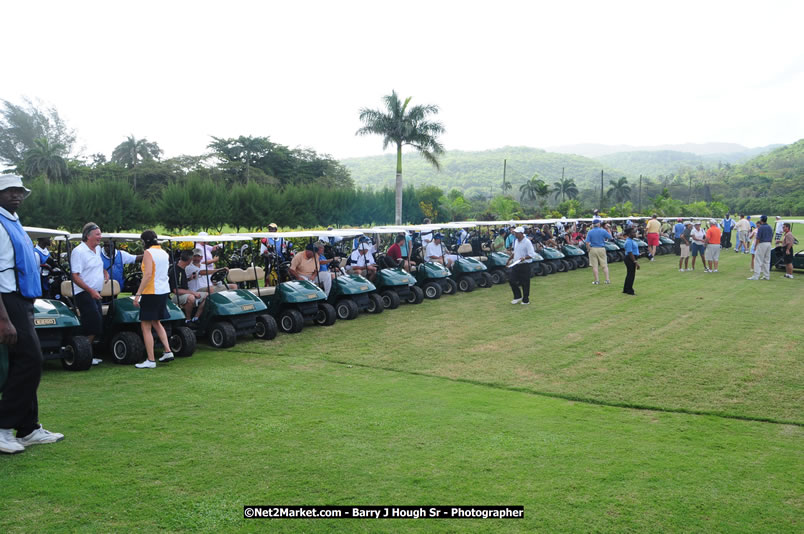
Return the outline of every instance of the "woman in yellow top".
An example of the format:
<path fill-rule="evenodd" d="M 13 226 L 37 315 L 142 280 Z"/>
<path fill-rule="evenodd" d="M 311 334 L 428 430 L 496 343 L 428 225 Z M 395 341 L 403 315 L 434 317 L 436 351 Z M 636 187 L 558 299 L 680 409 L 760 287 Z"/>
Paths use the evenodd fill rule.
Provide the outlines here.
<path fill-rule="evenodd" d="M 156 233 L 150 229 L 140 234 L 144 244 L 144 251 L 142 264 L 143 274 L 142 280 L 134 299 L 134 305 L 140 308 L 140 316 L 142 332 L 147 355 L 147 360 L 134 366 L 138 368 L 155 368 L 153 330 L 155 330 L 165 350 L 160 362 L 172 361 L 174 357 L 170 350 L 168 338 L 165 330 L 160 321 L 168 318 L 167 300 L 170 292 L 168 275 L 169 263 L 169 256 L 159 245 Z"/>

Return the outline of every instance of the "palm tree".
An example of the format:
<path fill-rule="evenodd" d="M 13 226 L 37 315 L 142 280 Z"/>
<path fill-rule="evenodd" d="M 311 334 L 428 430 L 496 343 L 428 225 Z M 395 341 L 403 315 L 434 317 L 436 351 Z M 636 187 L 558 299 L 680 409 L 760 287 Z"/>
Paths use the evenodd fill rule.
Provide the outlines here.
<path fill-rule="evenodd" d="M 57 142 L 51 143 L 45 138 L 39 138 L 34 140 L 33 146 L 25 153 L 22 166 L 23 172 L 31 176 L 37 176 L 44 173 L 48 182 L 53 181 L 59 181 L 68 175 L 68 169 L 66 163 L 62 155 L 66 150 L 65 145 Z"/>
<path fill-rule="evenodd" d="M 511 182 L 507 181 L 504 179 L 501 187 L 503 195 L 504 195 L 509 191 L 511 190 L 513 186 L 512 186 Z"/>
<path fill-rule="evenodd" d="M 364 126 L 357 130 L 356 135 L 367 135 L 374 134 L 383 136 L 383 150 L 393 143 L 397 150 L 395 209 L 395 224 L 402 224 L 402 146 L 411 146 L 436 168 L 440 170 L 439 156 L 445 152 L 437 137 L 446 130 L 441 123 L 428 120 L 428 117 L 438 114 L 439 108 L 433 105 L 414 106 L 408 109 L 411 97 L 401 101 L 394 90 L 391 94 L 384 96 L 385 110 L 377 110 L 365 108 L 360 109 L 359 117 Z"/>
<path fill-rule="evenodd" d="M 578 194 L 578 189 L 573 179 L 569 178 L 565 179 L 563 178 L 559 181 L 555 182 L 553 191 L 557 200 L 560 194 L 562 202 L 565 200 L 565 197 L 572 199 L 576 198 Z"/>
<path fill-rule="evenodd" d="M 538 184 L 535 192 L 539 200 L 539 204 L 540 212 L 544 212 L 547 199 L 552 192 L 548 184 L 544 183 L 543 181 L 539 180 L 540 183 Z"/>
<path fill-rule="evenodd" d="M 137 140 L 133 135 L 127 137 L 127 139 L 116 147 L 113 152 L 111 157 L 111 161 L 124 166 L 130 169 L 143 161 L 149 160 L 158 159 L 163 152 L 155 142 L 148 142 L 145 138 Z"/>
<path fill-rule="evenodd" d="M 630 199 L 631 189 L 627 182 L 628 182 L 626 177 L 622 177 L 617 180 L 610 180 L 611 187 L 607 193 L 608 198 L 614 198 L 616 203 L 621 203 Z"/>
<path fill-rule="evenodd" d="M 540 179 L 536 173 L 532 178 L 520 186 L 520 200 L 524 201 L 526 197 L 531 201 L 535 201 L 539 194 L 540 186 L 546 186 L 543 180 Z"/>

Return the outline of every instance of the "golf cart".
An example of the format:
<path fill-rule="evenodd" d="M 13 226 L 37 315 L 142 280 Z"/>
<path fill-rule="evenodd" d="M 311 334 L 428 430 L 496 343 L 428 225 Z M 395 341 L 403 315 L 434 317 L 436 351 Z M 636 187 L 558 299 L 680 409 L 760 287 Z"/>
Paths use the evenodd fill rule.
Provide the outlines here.
<path fill-rule="evenodd" d="M 245 258 L 245 251 L 241 246 L 240 253 L 242 268 L 231 268 L 227 274 L 228 281 L 237 284 L 257 297 L 266 305 L 269 314 L 275 319 L 279 329 L 286 333 L 297 333 L 302 331 L 306 322 L 329 327 L 336 322 L 336 309 L 327 300 L 327 295 L 315 284 L 306 280 L 290 280 L 288 272 L 290 263 L 276 251 L 268 250 L 265 258 L 265 267 L 257 266 L 257 255 L 253 253 L 249 264 Z M 230 234 L 247 240 L 274 238 L 288 238 L 311 237 L 317 234 L 301 231 L 303 232 L 285 232 Z M 261 282 L 265 279 L 268 272 L 268 280 L 277 285 L 261 286 Z"/>
<path fill-rule="evenodd" d="M 92 348 L 88 338 L 81 334 L 81 325 L 78 316 L 65 303 L 58 299 L 44 298 L 34 300 L 34 326 L 42 351 L 45 360 L 60 359 L 64 369 L 72 371 L 81 371 L 88 370 L 92 363 Z M 68 232 L 42 228 L 24 227 L 29 237 L 34 240 L 45 237 L 67 244 Z M 42 273 L 43 278 L 52 276 L 50 269 L 46 274 Z M 56 284 L 56 280 L 50 279 L 51 284 Z M 59 281 L 58 290 L 62 289 Z"/>
<path fill-rule="evenodd" d="M 771 266 L 779 270 L 785 270 L 785 265 L 783 256 L 783 250 L 781 246 L 776 246 L 771 251 L 771 258 L 770 262 Z M 794 248 L 793 261 L 793 270 L 804 270 L 804 250 L 800 251 L 796 253 Z M 804 224 L 804 219 L 787 219 L 782 222 L 791 223 L 791 231 L 794 223 Z M 794 245 L 798 245 L 798 240 L 794 238 Z"/>
<path fill-rule="evenodd" d="M 222 270 L 208 276 L 206 280 L 207 297 L 202 314 L 198 322 L 192 324 L 196 337 L 207 337 L 210 345 L 216 348 L 228 348 L 235 345 L 237 337 L 244 335 L 253 335 L 256 339 L 271 340 L 277 335 L 276 321 L 268 314 L 266 306 L 261 299 L 245 289 L 220 289 L 213 291 L 219 284 L 225 284 L 227 270 Z M 196 244 L 222 243 L 232 241 L 242 241 L 241 237 L 198 235 L 167 237 L 171 244 L 181 242 L 192 242 Z M 175 268 L 175 262 L 170 268 Z"/>
<path fill-rule="evenodd" d="M 578 246 L 564 243 L 561 247 L 561 251 L 569 262 L 571 270 L 588 267 L 589 263 L 588 255 L 586 250 Z"/>
<path fill-rule="evenodd" d="M 411 243 L 412 250 L 411 257 L 416 264 L 415 268 L 410 269 L 416 280 L 416 285 L 422 289 L 426 299 L 438 299 L 444 294 L 449 295 L 457 293 L 457 283 L 450 277 L 451 271 L 445 266 L 436 262 L 425 262 L 421 238 L 421 234 L 425 232 L 434 232 L 442 227 L 439 225 L 411 225 L 398 227 L 389 227 L 415 232 L 414 237 Z M 377 227 L 383 231 L 388 227 Z"/>
<path fill-rule="evenodd" d="M 386 261 L 385 254 L 377 252 L 375 259 L 378 270 L 377 277 L 374 283 L 386 309 L 396 309 L 402 301 L 411 304 L 420 304 L 424 299 L 424 290 L 416 285 L 417 280 L 412 274 L 401 267 L 392 265 Z M 382 234 L 388 234 L 394 236 L 400 233 L 408 233 L 403 227 L 384 227 L 362 230 L 364 234 L 371 234 L 373 242 L 380 248 Z"/>
<path fill-rule="evenodd" d="M 345 270 L 348 261 L 348 257 L 342 257 L 339 264 L 333 264 L 332 271 L 335 275 L 327 301 L 335 307 L 338 319 L 352 320 L 361 312 L 380 314 L 385 308 L 382 297 L 378 294 L 376 286 L 365 277 L 355 274 L 347 274 Z M 362 230 L 333 230 L 316 233 L 322 236 L 338 236 L 342 238 L 354 237 L 362 235 Z"/>

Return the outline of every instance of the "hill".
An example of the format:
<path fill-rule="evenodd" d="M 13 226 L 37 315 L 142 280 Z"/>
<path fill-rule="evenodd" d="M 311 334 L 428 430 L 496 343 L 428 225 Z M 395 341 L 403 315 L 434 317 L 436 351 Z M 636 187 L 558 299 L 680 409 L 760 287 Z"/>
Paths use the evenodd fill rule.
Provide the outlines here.
<path fill-rule="evenodd" d="M 575 154 L 593 158 L 598 158 L 606 155 L 625 152 L 664 152 L 669 151 L 690 153 L 701 156 L 710 156 L 734 163 L 731 158 L 740 157 L 746 159 L 784 145 L 769 145 L 765 147 L 750 148 L 733 143 L 712 142 L 714 143 L 695 143 L 673 144 L 650 146 L 618 145 L 610 145 L 590 143 L 547 147 L 548 151 L 566 154 Z"/>
<path fill-rule="evenodd" d="M 406 185 L 411 184 L 417 186 L 434 185 L 446 190 L 456 188 L 463 191 L 466 198 L 478 195 L 500 194 L 503 175 L 503 162 L 507 159 L 507 181 L 511 183 L 515 190 L 537 172 L 550 185 L 561 178 L 563 167 L 565 177 L 574 179 L 579 188 L 589 188 L 598 183 L 601 169 L 605 171 L 607 184 L 609 178 L 624 175 L 620 171 L 606 166 L 595 160 L 581 156 L 555 153 L 528 147 L 505 147 L 497 149 L 484 151 L 448 151 L 441 160 L 442 169 L 439 173 L 416 153 L 408 153 L 403 155 L 403 178 Z M 361 187 L 369 186 L 377 188 L 386 186 L 393 187 L 395 176 L 395 154 L 345 159 L 340 162 L 350 171 L 355 184 Z"/>

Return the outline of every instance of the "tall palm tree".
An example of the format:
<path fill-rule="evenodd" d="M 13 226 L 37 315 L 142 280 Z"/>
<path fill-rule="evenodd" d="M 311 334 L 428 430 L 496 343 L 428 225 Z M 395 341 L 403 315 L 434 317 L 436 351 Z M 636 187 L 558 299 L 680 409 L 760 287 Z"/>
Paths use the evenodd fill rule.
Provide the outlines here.
<path fill-rule="evenodd" d="M 512 182 L 506 181 L 504 178 L 501 188 L 504 196 L 508 191 L 510 191 L 513 187 L 511 183 Z"/>
<path fill-rule="evenodd" d="M 145 139 L 136 139 L 132 134 L 114 149 L 111 158 L 112 162 L 131 168 L 144 161 L 149 160 L 158 159 L 163 152 L 156 142 L 150 142 Z"/>
<path fill-rule="evenodd" d="M 526 198 L 531 201 L 535 201 L 538 196 L 539 198 L 539 191 L 541 186 L 546 186 L 543 180 L 540 179 L 536 173 L 532 178 L 520 186 L 520 200 L 524 201 Z"/>
<path fill-rule="evenodd" d="M 607 193 L 609 198 L 614 198 L 616 203 L 621 203 L 630 199 L 631 189 L 627 182 L 628 182 L 626 177 L 621 177 L 617 180 L 610 180 L 611 186 Z"/>
<path fill-rule="evenodd" d="M 414 106 L 408 109 L 411 96 L 402 101 L 393 90 L 390 95 L 384 96 L 385 110 L 375 110 L 361 107 L 359 117 L 364 126 L 357 130 L 356 135 L 369 135 L 374 134 L 383 136 L 383 150 L 393 143 L 397 150 L 395 209 L 395 224 L 402 224 L 402 146 L 411 146 L 436 168 L 440 170 L 439 156 L 443 154 L 444 150 L 437 137 L 446 131 L 441 123 L 428 120 L 428 117 L 438 114 L 439 106 L 431 105 Z"/>
<path fill-rule="evenodd" d="M 537 185 L 535 193 L 539 199 L 539 204 L 540 212 L 544 212 L 547 199 L 552 192 L 549 185 L 540 180 L 541 183 Z"/>
<path fill-rule="evenodd" d="M 573 179 L 569 178 L 565 179 L 563 178 L 559 181 L 555 182 L 553 191 L 557 200 L 560 194 L 562 202 L 565 200 L 565 197 L 572 199 L 576 198 L 578 194 L 578 189 Z"/>
<path fill-rule="evenodd" d="M 45 138 L 39 138 L 34 140 L 33 145 L 24 155 L 22 167 L 24 173 L 31 176 L 46 175 L 47 182 L 54 181 L 59 181 L 68 175 L 68 170 L 66 162 L 62 156 L 66 150 L 65 145 L 57 142 L 51 143 Z"/>

